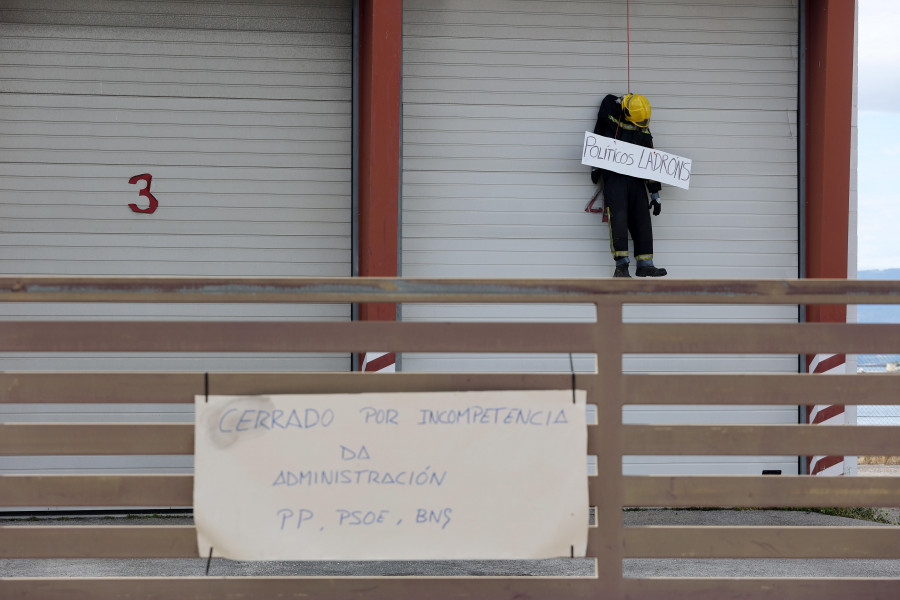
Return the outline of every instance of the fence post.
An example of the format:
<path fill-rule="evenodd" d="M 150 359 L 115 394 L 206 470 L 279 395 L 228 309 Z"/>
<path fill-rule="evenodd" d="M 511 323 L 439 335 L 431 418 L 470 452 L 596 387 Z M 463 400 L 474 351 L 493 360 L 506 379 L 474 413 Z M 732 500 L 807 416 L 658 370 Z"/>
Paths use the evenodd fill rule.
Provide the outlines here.
<path fill-rule="evenodd" d="M 595 393 L 589 401 L 596 403 L 598 424 L 589 428 L 588 452 L 597 457 L 597 476 L 590 479 L 589 496 L 597 506 L 596 527 L 589 532 L 588 555 L 597 557 L 598 584 L 608 598 L 618 598 L 622 596 L 621 586 L 624 537 L 622 514 L 624 495 L 622 473 L 622 395 L 623 389 L 622 366 L 622 302 L 605 299 L 596 302 L 597 318 L 594 327 L 594 344 L 597 360 L 597 383 L 594 387 Z"/>

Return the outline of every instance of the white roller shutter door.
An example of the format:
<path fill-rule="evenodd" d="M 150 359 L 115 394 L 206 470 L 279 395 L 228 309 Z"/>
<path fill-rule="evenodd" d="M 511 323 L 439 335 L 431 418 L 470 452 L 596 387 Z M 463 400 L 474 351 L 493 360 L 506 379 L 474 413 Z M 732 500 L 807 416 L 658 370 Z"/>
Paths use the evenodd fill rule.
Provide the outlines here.
<path fill-rule="evenodd" d="M 593 128 L 598 105 L 604 94 L 627 92 L 625 1 L 586 2 L 486 0 L 404 1 L 402 275 L 413 277 L 611 277 L 613 269 L 606 224 L 582 211 L 594 188 L 579 158 L 583 132 Z M 796 1 L 777 0 L 763 4 L 726 2 L 704 4 L 681 0 L 631 2 L 631 91 L 646 95 L 654 106 L 651 127 L 657 147 L 694 159 L 691 190 L 663 186 L 663 214 L 653 218 L 656 263 L 680 278 L 796 278 L 799 272 L 797 179 L 798 9 Z M 715 356 L 626 356 L 625 372 L 797 372 L 796 356 Z M 402 320 L 501 320 L 592 321 L 591 307 L 405 305 Z M 644 407 L 626 409 L 625 422 L 797 423 L 797 407 Z M 737 322 L 797 322 L 797 307 L 657 306 L 625 308 L 626 321 Z M 400 365 L 407 371 L 569 371 L 568 356 L 489 356 L 405 354 Z M 796 472 L 797 457 L 631 457 L 626 463 L 627 472 L 759 473 L 762 468 Z M 594 370 L 592 358 L 575 357 L 576 370 Z"/>
<path fill-rule="evenodd" d="M 4 0 L 0 2 L 0 273 L 18 275 L 343 276 L 351 275 L 351 140 L 352 4 L 350 0 L 238 1 L 208 2 L 89 0 L 61 3 L 51 0 Z M 2 370 L 178 371 L 349 370 L 349 355 L 88 355 L 2 355 Z M 157 320 L 350 320 L 348 305 L 185 305 L 3 304 L 4 319 Z M 62 404 L 43 407 L 6 406 L 4 420 L 134 420 L 128 407 L 94 406 L 76 411 Z M 125 463 L 132 470 L 186 465 L 180 458 L 151 459 L 145 464 L 115 457 L 90 459 L 90 469 L 118 468 Z M 144 421 L 178 421 L 191 418 L 191 407 L 137 406 Z M 133 176 L 151 174 L 151 192 L 159 204 L 152 215 L 132 212 L 130 202 L 144 209 L 150 201 L 138 194 L 144 182 L 128 183 Z M 84 460 L 31 459 L 26 468 L 80 468 Z M 16 471 L 25 465 L 8 458 L 2 471 Z"/>

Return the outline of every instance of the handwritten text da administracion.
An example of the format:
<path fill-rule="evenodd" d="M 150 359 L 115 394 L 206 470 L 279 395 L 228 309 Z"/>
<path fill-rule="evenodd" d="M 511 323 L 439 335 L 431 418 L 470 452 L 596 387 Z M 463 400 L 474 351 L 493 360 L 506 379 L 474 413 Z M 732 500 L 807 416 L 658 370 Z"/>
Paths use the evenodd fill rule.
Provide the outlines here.
<path fill-rule="evenodd" d="M 685 189 L 689 188 L 691 178 L 692 160 L 662 151 L 608 138 L 586 131 L 582 152 L 582 164 L 591 166 L 643 179 L 651 180 Z"/>

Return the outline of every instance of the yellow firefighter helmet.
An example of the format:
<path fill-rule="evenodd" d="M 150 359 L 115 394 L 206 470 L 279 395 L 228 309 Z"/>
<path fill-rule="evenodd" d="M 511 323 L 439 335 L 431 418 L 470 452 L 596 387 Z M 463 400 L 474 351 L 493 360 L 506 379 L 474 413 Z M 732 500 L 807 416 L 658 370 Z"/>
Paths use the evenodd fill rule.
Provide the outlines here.
<path fill-rule="evenodd" d="M 626 119 L 639 127 L 647 127 L 649 123 L 651 114 L 651 107 L 647 98 L 639 94 L 628 94 L 623 97 L 622 104 L 623 111 Z"/>

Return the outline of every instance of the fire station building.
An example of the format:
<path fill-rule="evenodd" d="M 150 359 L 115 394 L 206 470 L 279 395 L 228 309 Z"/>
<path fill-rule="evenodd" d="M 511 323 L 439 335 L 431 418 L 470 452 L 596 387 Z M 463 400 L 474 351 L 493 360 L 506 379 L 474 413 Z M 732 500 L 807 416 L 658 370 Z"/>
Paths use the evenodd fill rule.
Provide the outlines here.
<path fill-rule="evenodd" d="M 581 159 L 582 134 L 593 127 L 599 102 L 606 94 L 643 93 L 654 107 L 650 127 L 657 147 L 693 160 L 690 190 L 662 187 L 663 213 L 653 218 L 656 262 L 673 278 L 740 279 L 856 276 L 855 2 L 851 0 L 751 0 L 698 3 L 694 0 L 144 0 L 3 1 L 0 11 L 0 273 L 15 275 L 535 278 L 607 278 L 613 271 L 608 228 L 599 215 L 583 211 L 595 188 Z M 343 305 L 5 304 L 5 320 L 347 320 L 354 319 L 591 321 L 588 306 L 419 305 L 355 307 Z M 357 367 L 350 355 L 184 355 L 0 355 L 0 371 L 349 371 Z M 798 306 L 653 306 L 625 310 L 626 321 L 743 322 L 844 321 L 843 310 L 802 312 Z M 100 407 L 0 405 L 0 421 L 129 421 L 191 420 L 190 406 Z M 624 361 L 628 372 L 795 372 L 807 368 L 795 356 L 640 356 Z M 188 471 L 190 457 L 5 457 L 0 472 Z M 798 473 L 797 456 L 636 458 L 624 467 L 632 473 Z M 569 356 L 402 355 L 396 366 L 403 371 L 569 371 Z M 625 412 L 626 422 L 798 423 L 800 407 L 649 407 Z M 593 356 L 574 356 L 575 370 L 593 371 Z"/>

